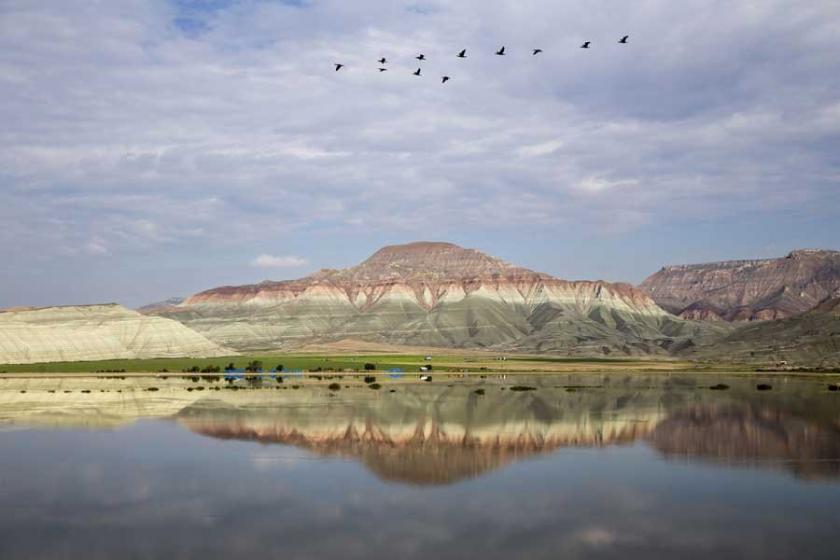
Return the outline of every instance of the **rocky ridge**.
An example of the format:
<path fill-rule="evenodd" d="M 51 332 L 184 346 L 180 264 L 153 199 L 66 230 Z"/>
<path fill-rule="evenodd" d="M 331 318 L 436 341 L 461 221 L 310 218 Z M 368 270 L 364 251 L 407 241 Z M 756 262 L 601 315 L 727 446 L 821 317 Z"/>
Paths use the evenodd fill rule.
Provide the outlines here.
<path fill-rule="evenodd" d="M 810 310 L 840 291 L 840 252 L 824 250 L 796 250 L 783 258 L 752 260 L 741 260 L 702 264 L 671 266 L 665 267 L 645 280 L 639 287 L 648 294 L 663 308 L 685 319 L 720 321 L 750 321 L 784 319 Z"/>

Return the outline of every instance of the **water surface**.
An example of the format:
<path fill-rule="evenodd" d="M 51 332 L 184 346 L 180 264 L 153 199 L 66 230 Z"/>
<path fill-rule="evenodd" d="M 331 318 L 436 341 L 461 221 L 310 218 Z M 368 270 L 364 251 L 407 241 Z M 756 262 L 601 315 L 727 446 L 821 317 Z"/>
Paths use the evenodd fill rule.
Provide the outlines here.
<path fill-rule="evenodd" d="M 195 558 L 283 557 L 288 558 L 462 558 L 468 554 L 481 558 L 834 558 L 840 522 L 840 393 L 827 391 L 827 381 L 773 377 L 771 391 L 756 391 L 756 379 L 677 376 L 564 376 L 476 382 L 384 385 L 379 391 L 350 385 L 330 392 L 325 385 L 241 390 L 188 391 L 178 385 L 152 392 L 113 385 L 89 393 L 50 391 L 45 383 L 27 386 L 25 394 L 7 382 L 0 390 L 0 558 Z"/>

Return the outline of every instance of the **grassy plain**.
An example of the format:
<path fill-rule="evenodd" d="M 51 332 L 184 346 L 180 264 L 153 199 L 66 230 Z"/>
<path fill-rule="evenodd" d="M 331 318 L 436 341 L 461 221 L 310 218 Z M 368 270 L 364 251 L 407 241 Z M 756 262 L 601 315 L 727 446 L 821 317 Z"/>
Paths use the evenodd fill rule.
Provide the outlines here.
<path fill-rule="evenodd" d="M 213 366 L 223 369 L 231 363 L 237 368 L 244 368 L 250 361 L 261 361 L 266 372 L 282 365 L 284 372 L 363 372 L 367 363 L 374 364 L 379 374 L 398 368 L 406 373 L 419 373 L 422 367 L 431 365 L 434 372 L 471 373 L 496 372 L 502 373 L 637 372 L 724 372 L 753 371 L 754 367 L 742 364 L 710 364 L 685 361 L 608 358 L 601 359 L 516 355 L 503 360 L 495 355 L 458 353 L 454 354 L 432 354 L 432 360 L 426 360 L 424 354 L 269 354 L 239 355 L 222 358 L 172 358 L 129 360 L 109 360 L 85 362 L 58 362 L 34 364 L 0 365 L 0 374 L 79 374 L 123 372 L 131 374 L 180 373 L 195 367 L 202 369 Z"/>

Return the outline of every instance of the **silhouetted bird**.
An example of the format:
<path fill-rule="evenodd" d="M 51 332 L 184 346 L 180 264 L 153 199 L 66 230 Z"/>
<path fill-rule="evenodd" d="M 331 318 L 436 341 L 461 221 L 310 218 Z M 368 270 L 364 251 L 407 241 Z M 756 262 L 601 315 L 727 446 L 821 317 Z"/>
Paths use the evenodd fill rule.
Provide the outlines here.
<path fill-rule="evenodd" d="M 543 53 L 543 50 L 541 49 L 533 49 L 533 55 L 537 55 Z"/>
<path fill-rule="evenodd" d="M 336 63 L 335 65 L 334 63 L 335 69 L 336 73 L 337 72 L 344 67 L 344 66 L 345 65 Z"/>
<path fill-rule="evenodd" d="M 505 54 L 505 48 L 503 45 L 500 50 L 495 53 L 496 55 L 500 56 L 504 56 Z"/>
<path fill-rule="evenodd" d="M 416 59 L 421 61 L 425 61 L 426 59 L 425 55 L 421 53 L 416 58 Z"/>
<path fill-rule="evenodd" d="M 585 49 L 589 49 L 590 47 L 591 42 L 590 41 L 586 41 L 582 46 L 581 44 L 581 48 Z"/>
<path fill-rule="evenodd" d="M 381 66 L 378 70 L 380 71 L 378 72 L 385 72 L 389 69 L 385 68 L 381 68 Z"/>
<path fill-rule="evenodd" d="M 421 68 L 418 68 L 413 74 L 416 76 L 421 76 Z"/>
<path fill-rule="evenodd" d="M 458 53 L 457 57 L 462 58 L 466 58 L 466 49 L 464 49 Z"/>
<path fill-rule="evenodd" d="M 387 59 L 383 57 L 377 61 L 381 64 L 387 64 Z"/>
<path fill-rule="evenodd" d="M 620 39 L 619 42 L 621 44 L 627 44 L 629 39 L 629 35 L 626 35 Z"/>
<path fill-rule="evenodd" d="M 448 76 L 443 76 L 442 79 L 442 83 L 444 84 L 450 80 L 450 77 Z"/>

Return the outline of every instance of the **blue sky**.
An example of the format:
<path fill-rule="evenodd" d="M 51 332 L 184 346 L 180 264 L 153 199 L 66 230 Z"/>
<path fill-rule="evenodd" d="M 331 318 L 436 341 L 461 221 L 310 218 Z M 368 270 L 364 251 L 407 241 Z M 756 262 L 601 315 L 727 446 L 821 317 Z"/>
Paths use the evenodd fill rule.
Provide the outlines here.
<path fill-rule="evenodd" d="M 0 0 L 0 257 L 6 265 L 0 278 L 0 307 L 117 301 L 132 306 L 220 285 L 299 277 L 320 268 L 354 265 L 384 244 L 441 239 L 481 249 L 515 263 L 568 278 L 638 282 L 665 264 L 781 255 L 797 247 L 840 248 L 840 55 L 840 6 L 836 2 L 670 1 L 403 1 L 135 0 L 75 3 L 72 12 L 58 0 Z M 428 56 L 422 79 L 412 76 L 420 50 Z M 379 74 L 375 60 L 389 57 L 389 73 Z M 577 48 L 585 39 L 594 42 L 589 52 Z M 492 55 L 504 43 L 508 57 Z M 630 33 L 630 46 L 615 42 Z M 453 57 L 467 47 L 467 60 Z M 335 74 L 334 61 L 348 65 Z"/>

